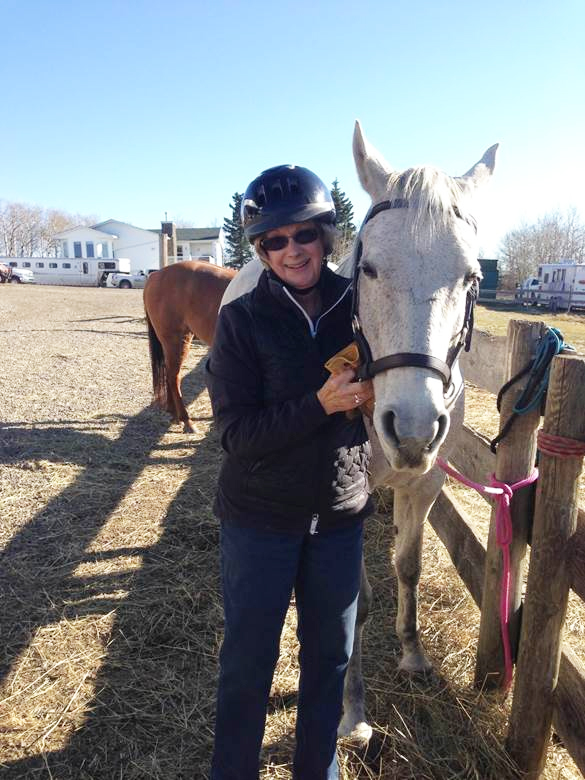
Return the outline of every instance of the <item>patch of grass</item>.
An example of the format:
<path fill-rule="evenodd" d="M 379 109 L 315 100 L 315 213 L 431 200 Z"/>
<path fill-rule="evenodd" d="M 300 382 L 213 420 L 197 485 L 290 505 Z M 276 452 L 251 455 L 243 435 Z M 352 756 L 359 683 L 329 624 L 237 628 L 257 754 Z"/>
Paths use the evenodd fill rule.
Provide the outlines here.
<path fill-rule="evenodd" d="M 497 336 L 506 336 L 508 323 L 512 319 L 523 319 L 537 321 L 543 321 L 549 326 L 558 328 L 562 333 L 566 343 L 570 344 L 581 354 L 585 354 L 585 314 L 567 314 L 561 313 L 553 314 L 546 310 L 542 309 L 524 308 L 512 311 L 506 311 L 487 307 L 483 305 L 477 305 L 475 312 L 475 323 L 476 327 Z"/>

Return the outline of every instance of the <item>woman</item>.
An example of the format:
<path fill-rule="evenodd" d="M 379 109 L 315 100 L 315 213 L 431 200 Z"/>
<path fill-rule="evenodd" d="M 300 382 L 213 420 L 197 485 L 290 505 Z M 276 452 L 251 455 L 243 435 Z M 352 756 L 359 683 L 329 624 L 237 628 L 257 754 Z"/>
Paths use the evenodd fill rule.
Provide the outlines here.
<path fill-rule="evenodd" d="M 221 559 L 226 631 L 221 652 L 214 754 L 210 780 L 257 780 L 267 704 L 279 649 L 280 635 L 293 590 L 297 607 L 300 673 L 294 765 L 295 780 L 333 780 L 337 778 L 336 733 L 341 714 L 344 676 L 351 652 L 359 586 L 363 519 L 372 511 L 367 486 L 369 444 L 361 416 L 344 414 L 373 396 L 370 382 L 357 383 L 351 370 L 329 377 L 323 364 L 352 340 L 350 319 L 351 283 L 328 269 L 324 258 L 332 251 L 335 234 L 335 209 L 329 190 L 313 172 L 297 166 L 279 166 L 264 172 L 247 187 L 242 204 L 242 226 L 266 267 L 255 290 L 222 307 L 207 368 L 208 387 L 224 454 L 214 509 L 221 522 Z"/>

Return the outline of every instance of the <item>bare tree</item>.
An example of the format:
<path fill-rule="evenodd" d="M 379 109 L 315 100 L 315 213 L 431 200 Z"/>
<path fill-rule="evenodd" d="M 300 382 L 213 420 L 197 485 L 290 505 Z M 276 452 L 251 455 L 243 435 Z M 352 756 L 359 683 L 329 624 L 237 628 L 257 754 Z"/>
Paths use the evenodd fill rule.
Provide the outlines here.
<path fill-rule="evenodd" d="M 38 207 L 16 202 L 0 201 L 0 255 L 12 257 L 51 256 L 56 255 L 57 243 L 54 237 L 58 232 L 80 225 L 92 225 L 98 221 L 96 217 L 70 214 L 57 210 Z"/>
<path fill-rule="evenodd" d="M 518 284 L 528 276 L 537 275 L 539 265 L 546 263 L 553 263 L 565 260 L 585 261 L 585 224 L 581 221 L 575 208 L 570 208 L 565 214 L 557 211 L 542 216 L 535 224 L 524 224 L 506 234 L 501 242 L 498 254 L 498 258 L 503 271 L 513 284 Z"/>

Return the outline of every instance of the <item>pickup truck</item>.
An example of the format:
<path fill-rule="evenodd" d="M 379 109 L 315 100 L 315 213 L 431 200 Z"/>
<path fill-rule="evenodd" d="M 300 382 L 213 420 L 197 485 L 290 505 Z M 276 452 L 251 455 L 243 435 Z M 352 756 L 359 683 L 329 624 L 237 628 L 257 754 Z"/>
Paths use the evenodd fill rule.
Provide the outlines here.
<path fill-rule="evenodd" d="M 538 277 L 529 276 L 516 288 L 515 299 L 523 305 L 534 305 L 536 304 L 540 287 L 540 281 Z"/>
<path fill-rule="evenodd" d="M 0 281 L 20 284 L 23 283 L 35 283 L 34 273 L 30 269 L 8 266 L 2 264 L 2 267 L 0 275 Z"/>
<path fill-rule="evenodd" d="M 152 271 L 157 269 L 148 270 L 148 273 L 142 270 L 134 273 L 120 273 L 122 272 L 108 274 L 107 286 L 113 286 L 121 289 L 140 288 L 144 288 L 148 276 Z"/>

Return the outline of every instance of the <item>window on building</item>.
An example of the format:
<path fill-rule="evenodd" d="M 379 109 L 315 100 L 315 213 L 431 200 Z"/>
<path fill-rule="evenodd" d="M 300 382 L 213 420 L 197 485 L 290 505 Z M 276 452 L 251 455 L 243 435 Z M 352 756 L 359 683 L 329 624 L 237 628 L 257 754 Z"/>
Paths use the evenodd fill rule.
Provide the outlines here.
<path fill-rule="evenodd" d="M 86 255 L 88 258 L 92 258 L 95 256 L 94 253 L 94 243 L 92 242 L 86 242 Z"/>
<path fill-rule="evenodd" d="M 183 258 L 184 254 L 184 250 L 182 245 L 178 245 L 177 248 L 177 257 L 182 258 Z"/>
<path fill-rule="evenodd" d="M 69 256 L 68 241 L 66 240 L 61 240 L 60 245 L 60 256 L 64 258 L 68 258 Z"/>
<path fill-rule="evenodd" d="M 36 262 L 35 265 L 36 268 L 44 268 L 45 266 L 43 262 Z"/>
<path fill-rule="evenodd" d="M 23 261 L 22 266 L 26 268 L 30 268 L 32 264 L 30 263 L 32 262 L 24 262 Z M 14 263 L 12 264 L 11 264 L 14 268 L 18 264 Z"/>
<path fill-rule="evenodd" d="M 82 247 L 81 242 L 77 241 L 75 241 L 73 247 L 74 245 L 74 257 L 77 258 L 81 258 L 82 256 Z"/>
<path fill-rule="evenodd" d="M 53 262 L 50 262 L 49 264 L 49 268 L 54 269 L 58 268 L 58 264 Z"/>
<path fill-rule="evenodd" d="M 96 250 L 97 258 L 105 258 L 109 256 L 108 247 L 108 242 L 101 242 L 97 244 Z"/>
<path fill-rule="evenodd" d="M 71 268 L 71 264 L 67 262 L 63 263 L 62 264 L 62 268 L 66 269 L 70 269 Z"/>
<path fill-rule="evenodd" d="M 549 279 L 549 273 L 545 273 L 544 278 L 544 282 L 545 284 L 548 283 Z"/>

